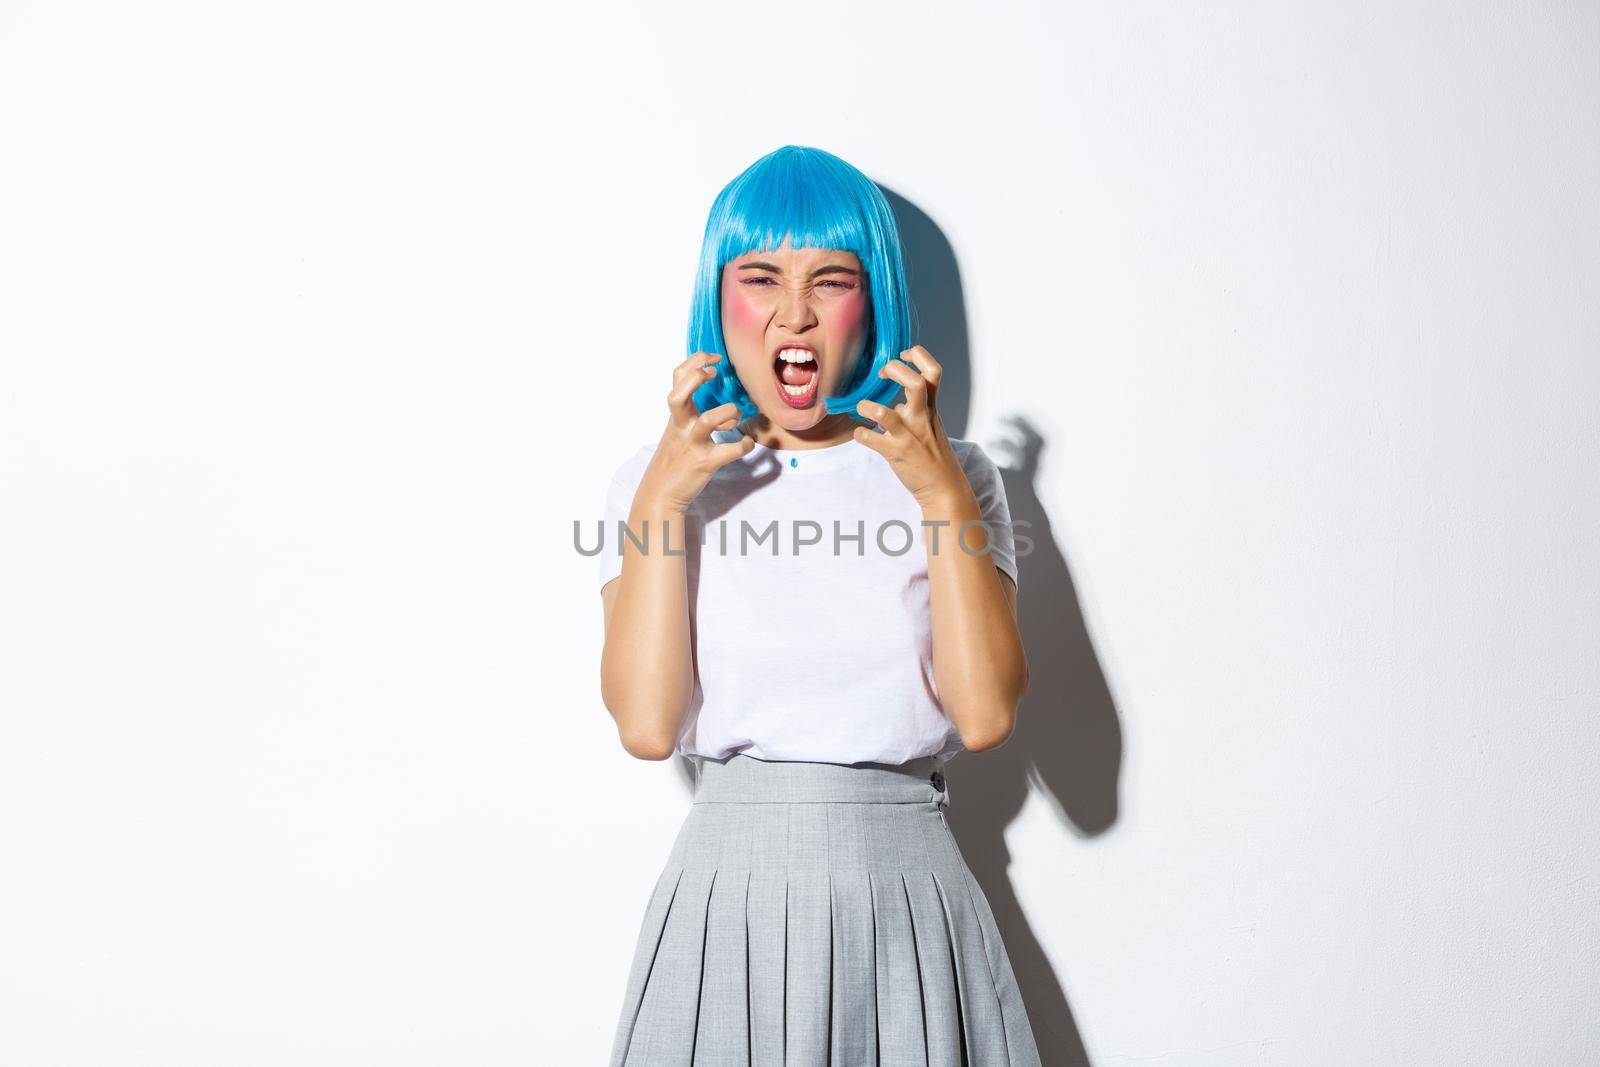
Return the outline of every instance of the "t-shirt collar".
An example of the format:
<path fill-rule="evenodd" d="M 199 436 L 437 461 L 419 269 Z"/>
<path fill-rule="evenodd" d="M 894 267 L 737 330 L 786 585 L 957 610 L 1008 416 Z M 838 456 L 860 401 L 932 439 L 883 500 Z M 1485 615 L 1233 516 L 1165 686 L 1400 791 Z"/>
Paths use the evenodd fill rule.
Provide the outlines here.
<path fill-rule="evenodd" d="M 833 469 L 840 466 L 864 461 L 867 457 L 877 455 L 873 449 L 852 438 L 835 444 L 818 448 L 798 449 L 780 449 L 770 448 L 757 441 L 747 457 L 747 461 L 758 460 L 764 456 L 769 456 L 786 469 L 799 473 Z"/>

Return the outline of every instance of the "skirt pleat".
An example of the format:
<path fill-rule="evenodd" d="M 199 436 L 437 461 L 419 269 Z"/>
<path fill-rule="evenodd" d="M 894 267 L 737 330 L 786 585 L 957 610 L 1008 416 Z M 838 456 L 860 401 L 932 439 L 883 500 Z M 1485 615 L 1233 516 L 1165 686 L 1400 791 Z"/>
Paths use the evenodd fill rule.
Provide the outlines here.
<path fill-rule="evenodd" d="M 926 1067 L 929 1062 L 923 1001 L 923 984 L 912 927 L 909 901 L 903 877 L 899 872 L 879 873 L 868 871 L 874 916 L 876 963 L 876 992 L 879 1062 L 883 1067 Z"/>
<path fill-rule="evenodd" d="M 960 1015 L 967 1054 L 972 1063 L 1009 1063 L 1001 1009 L 984 949 L 975 913 L 964 895 L 951 896 L 936 872 L 932 876 L 946 917 L 954 959 L 961 1010 Z"/>
<path fill-rule="evenodd" d="M 867 869 L 834 871 L 830 876 L 832 900 L 832 942 L 833 960 L 831 1016 L 834 1022 L 829 1063 L 874 1064 L 878 1062 L 878 1016 L 874 919 Z"/>
<path fill-rule="evenodd" d="M 976 915 L 978 929 L 983 938 L 991 979 L 1000 1007 L 1009 1054 L 1014 1059 L 1038 1056 L 1035 1040 L 1028 1019 L 1021 991 L 998 933 L 998 927 L 987 899 L 969 871 L 964 876 L 966 896 Z"/>
<path fill-rule="evenodd" d="M 747 905 L 750 874 L 719 871 L 707 913 L 706 941 L 700 988 L 700 1002 L 693 1062 L 708 1067 L 745 1067 L 749 1062 L 749 945 L 747 927 Z"/>
<path fill-rule="evenodd" d="M 783 872 L 754 871 L 751 875 L 751 885 L 747 909 L 750 988 L 749 1007 L 749 1054 L 751 1067 L 784 1067 L 786 974 L 787 970 L 787 879 Z"/>
<path fill-rule="evenodd" d="M 831 905 L 827 871 L 793 871 L 788 878 L 787 955 L 787 984 L 784 1013 L 786 1021 L 785 1063 L 828 1063 L 831 1019 Z"/>
<path fill-rule="evenodd" d="M 683 870 L 668 908 L 665 924 L 654 960 L 646 971 L 644 988 L 627 1064 L 644 1064 L 691 1061 L 698 1017 L 707 923 L 707 906 L 716 871 Z"/>
<path fill-rule="evenodd" d="M 624 996 L 624 1001 L 613 1045 L 618 1051 L 629 1052 L 643 1043 L 636 1040 L 637 1024 L 645 992 L 658 956 L 670 909 L 683 874 L 682 867 L 668 866 L 657 879 L 644 914 Z M 616 1058 L 618 1067 L 625 1061 Z"/>
<path fill-rule="evenodd" d="M 695 801 L 647 901 L 613 1044 L 611 1067 L 1039 1067 L 1038 1055 L 1014 975 L 990 909 L 945 824 L 942 761 L 924 760 L 901 766 L 771 763 L 735 755 L 724 761 L 701 761 Z"/>
<path fill-rule="evenodd" d="M 927 1067 L 963 1067 L 962 1004 L 948 922 L 931 871 L 914 871 L 904 875 L 916 949 L 921 968 L 922 990 L 926 1013 Z"/>

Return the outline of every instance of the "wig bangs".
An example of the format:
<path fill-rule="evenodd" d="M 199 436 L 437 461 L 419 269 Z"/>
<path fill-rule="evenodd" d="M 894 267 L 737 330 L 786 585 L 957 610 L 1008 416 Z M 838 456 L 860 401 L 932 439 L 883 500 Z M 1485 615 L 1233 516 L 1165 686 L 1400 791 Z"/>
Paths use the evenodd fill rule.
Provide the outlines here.
<path fill-rule="evenodd" d="M 898 225 L 883 192 L 855 167 L 826 151 L 791 144 L 762 157 L 727 185 L 715 199 L 708 218 L 691 309 L 687 353 L 714 352 L 722 355 L 714 376 L 695 391 L 693 398 L 701 413 L 733 401 L 742 420 L 758 414 L 728 358 L 721 326 L 721 277 L 727 261 L 750 252 L 776 250 L 787 241 L 791 248 L 826 249 L 852 252 L 862 264 L 872 308 L 872 326 L 854 375 L 839 395 L 821 398 L 828 414 L 848 413 L 860 419 L 856 406 L 863 398 L 892 407 L 902 389 L 898 382 L 877 376 L 879 368 L 910 346 L 910 311 Z"/>

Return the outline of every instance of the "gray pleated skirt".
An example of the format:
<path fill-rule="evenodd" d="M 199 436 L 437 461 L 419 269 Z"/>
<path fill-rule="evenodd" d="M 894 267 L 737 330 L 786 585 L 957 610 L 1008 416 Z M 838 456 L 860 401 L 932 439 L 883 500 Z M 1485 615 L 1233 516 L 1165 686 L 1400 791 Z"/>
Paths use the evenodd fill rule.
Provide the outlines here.
<path fill-rule="evenodd" d="M 768 762 L 740 754 L 721 761 L 698 759 L 695 797 L 645 909 L 612 1050 L 611 1067 L 742 1065 L 753 1067 L 891 1067 L 1038 1067 L 1039 1057 L 1015 977 L 990 909 L 944 820 L 948 796 L 943 762 L 930 756 L 901 765 Z"/>

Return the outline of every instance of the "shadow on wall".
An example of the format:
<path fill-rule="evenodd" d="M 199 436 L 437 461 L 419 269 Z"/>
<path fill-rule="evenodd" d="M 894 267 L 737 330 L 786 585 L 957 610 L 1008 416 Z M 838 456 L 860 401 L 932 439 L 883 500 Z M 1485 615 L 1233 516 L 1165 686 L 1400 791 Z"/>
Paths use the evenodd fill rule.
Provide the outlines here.
<path fill-rule="evenodd" d="M 1017 730 L 1006 744 L 985 753 L 963 753 L 951 762 L 949 825 L 992 908 L 1025 1001 L 1043 1063 L 1055 1067 L 1090 1063 L 1064 991 L 1011 883 L 1005 830 L 1020 812 L 1031 787 L 1038 790 L 1069 833 L 1087 838 L 1107 830 L 1116 820 L 1122 744 L 1119 720 L 1079 607 L 1074 584 L 1035 488 L 1045 440 L 1024 418 L 1007 419 L 1011 435 L 997 444 L 982 443 L 1001 470 L 1017 535 L 1032 539 L 1031 549 L 1019 558 L 1018 616 L 1030 666 L 1030 688 L 1018 712 Z M 969 340 L 960 273 L 951 246 L 933 220 L 902 196 L 883 188 L 899 222 L 915 312 L 913 342 L 929 349 L 944 369 L 938 408 L 948 436 L 966 438 L 972 383 Z M 692 792 L 694 771 L 687 758 L 675 759 L 685 788 Z"/>

